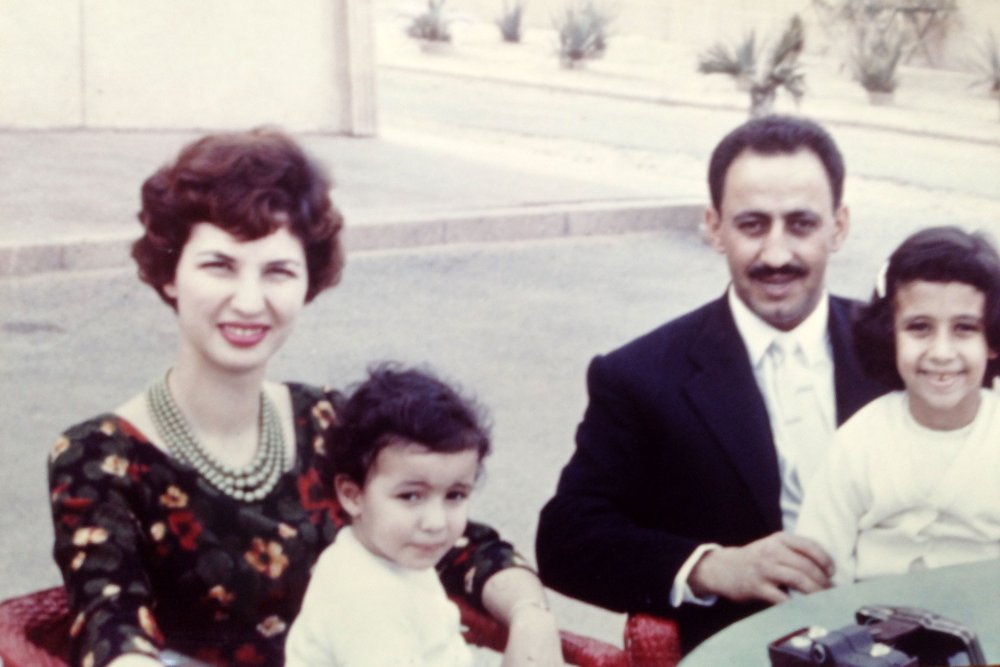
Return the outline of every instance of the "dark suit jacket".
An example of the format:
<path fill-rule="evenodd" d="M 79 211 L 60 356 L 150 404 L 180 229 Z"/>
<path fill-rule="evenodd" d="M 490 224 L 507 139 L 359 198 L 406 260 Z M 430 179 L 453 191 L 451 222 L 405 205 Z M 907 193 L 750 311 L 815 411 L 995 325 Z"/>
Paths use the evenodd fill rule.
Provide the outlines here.
<path fill-rule="evenodd" d="M 577 448 L 561 475 L 555 497 L 542 509 L 536 544 L 538 565 L 544 584 L 573 597 L 617 611 L 653 613 L 678 620 L 685 651 L 722 627 L 762 607 L 720 600 L 710 608 L 687 604 L 675 609 L 669 605 L 669 593 L 676 573 L 698 544 L 743 545 L 782 529 L 779 504 L 780 484 L 776 455 L 766 408 L 725 296 L 664 325 L 605 356 L 595 357 L 588 370 L 589 404 L 577 432 Z M 850 330 L 852 301 L 831 296 L 829 326 L 834 364 L 838 424 L 883 392 L 885 388 L 864 376 L 853 355 Z"/>

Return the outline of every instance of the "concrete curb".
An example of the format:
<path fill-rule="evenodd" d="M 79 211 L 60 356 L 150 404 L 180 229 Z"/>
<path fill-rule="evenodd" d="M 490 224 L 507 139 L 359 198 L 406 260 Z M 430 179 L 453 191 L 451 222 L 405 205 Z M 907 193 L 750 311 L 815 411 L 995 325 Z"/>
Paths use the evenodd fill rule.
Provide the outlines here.
<path fill-rule="evenodd" d="M 462 243 L 481 243 L 656 231 L 673 228 L 696 229 L 704 208 L 704 202 L 660 199 L 537 205 L 530 206 L 458 211 L 348 225 L 344 233 L 347 252 L 358 252 Z M 71 238 L 36 244 L 0 244 L 0 279 L 52 272 L 124 267 L 130 263 L 130 246 L 135 238 L 134 233 L 96 238 Z"/>

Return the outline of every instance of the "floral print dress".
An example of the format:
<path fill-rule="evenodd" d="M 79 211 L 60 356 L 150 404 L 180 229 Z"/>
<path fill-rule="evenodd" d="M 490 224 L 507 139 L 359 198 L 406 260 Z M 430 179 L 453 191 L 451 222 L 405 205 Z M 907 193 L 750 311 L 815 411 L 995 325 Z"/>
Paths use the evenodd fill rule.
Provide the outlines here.
<path fill-rule="evenodd" d="M 267 497 L 258 502 L 239 502 L 215 490 L 191 468 L 162 452 L 125 420 L 107 413 L 70 428 L 54 445 L 49 458 L 49 480 L 55 532 L 54 555 L 64 577 L 72 614 L 70 664 L 101 667 L 125 652 L 154 655 L 165 646 L 213 664 L 245 666 L 282 665 L 285 635 L 300 607 L 313 563 L 347 520 L 334 496 L 325 448 L 327 431 L 334 421 L 335 393 L 304 385 L 290 384 L 296 432 L 296 462 Z M 516 553 L 488 527 L 470 523 L 465 536 L 439 564 L 439 573 L 450 594 L 464 593 L 477 602 L 485 581 L 498 570 L 515 564 Z"/>

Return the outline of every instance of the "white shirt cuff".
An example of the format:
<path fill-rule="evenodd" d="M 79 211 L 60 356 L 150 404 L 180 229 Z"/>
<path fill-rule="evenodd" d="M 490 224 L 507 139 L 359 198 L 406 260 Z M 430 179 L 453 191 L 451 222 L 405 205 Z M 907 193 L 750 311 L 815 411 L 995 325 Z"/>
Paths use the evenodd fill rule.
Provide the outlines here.
<path fill-rule="evenodd" d="M 699 545 L 682 565 L 674 579 L 670 594 L 670 605 L 675 608 L 680 607 L 684 602 L 701 606 L 712 606 L 718 598 L 717 594 L 703 597 L 699 597 L 694 594 L 688 585 L 687 580 L 691 572 L 705 553 L 722 548 L 719 544 L 710 543 Z"/>

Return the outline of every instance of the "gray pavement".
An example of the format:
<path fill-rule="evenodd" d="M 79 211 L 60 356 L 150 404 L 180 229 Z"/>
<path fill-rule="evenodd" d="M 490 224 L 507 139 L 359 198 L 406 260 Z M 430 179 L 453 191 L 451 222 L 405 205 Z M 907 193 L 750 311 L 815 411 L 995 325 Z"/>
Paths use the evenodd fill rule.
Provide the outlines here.
<path fill-rule="evenodd" d="M 483 157 L 473 158 L 407 138 L 358 139 L 338 136 L 303 135 L 301 141 L 332 169 L 336 183 L 334 198 L 348 220 L 347 244 L 352 249 L 420 245 L 432 243 L 586 233 L 597 225 L 603 230 L 633 231 L 667 223 L 680 203 L 680 216 L 694 197 L 634 188 L 541 170 L 533 166 L 495 165 Z M 87 131 L 0 131 L 0 278 L 53 270 L 104 268 L 128 263 L 127 244 L 138 235 L 138 191 L 143 180 L 198 134 L 190 133 Z M 615 212 L 628 211 L 628 217 L 614 219 Z"/>
<path fill-rule="evenodd" d="M 377 140 L 307 135 L 302 140 L 334 169 L 336 199 L 347 215 L 350 258 L 343 284 L 313 303 L 275 365 L 273 377 L 344 386 L 359 378 L 367 362 L 384 358 L 430 364 L 478 394 L 494 413 L 496 446 L 478 500 L 478 517 L 493 523 L 531 555 L 536 517 L 572 447 L 572 435 L 585 403 L 583 376 L 588 359 L 724 291 L 725 263 L 702 243 L 697 231 L 707 150 L 721 132 L 743 118 L 741 98 L 702 78 L 676 82 L 669 99 L 648 100 L 656 51 L 638 43 L 622 63 L 609 58 L 582 72 L 564 72 L 543 63 L 540 49 L 502 53 L 486 42 L 457 42 L 454 53 L 435 60 L 398 60 L 411 45 L 401 42 L 383 52 L 384 131 Z M 6 509 L 0 516 L 0 599 L 58 581 L 51 561 L 44 460 L 49 443 L 65 426 L 116 405 L 163 371 L 175 352 L 174 318 L 128 267 L 126 244 L 139 231 L 135 218 L 139 182 L 196 133 L 0 131 L 0 459 L 0 495 Z M 864 297 L 883 258 L 910 230 L 935 223 L 1000 229 L 1000 186 L 990 187 L 1000 169 L 1000 124 L 983 101 L 968 93 L 956 105 L 944 105 L 930 87 L 907 95 L 901 108 L 869 110 L 845 91 L 840 98 L 817 95 L 803 110 L 819 117 L 848 145 L 847 199 L 853 210 L 852 234 L 831 268 L 830 284 L 839 292 Z M 545 125 L 546 105 L 524 111 L 532 130 L 510 118 L 522 99 L 494 115 L 434 122 L 437 113 L 420 115 L 429 102 L 405 91 L 405 71 L 417 62 L 421 77 L 454 91 L 468 90 L 470 62 L 506 96 L 524 93 L 568 107 L 584 120 Z M 557 608 L 567 627 L 617 641 L 621 618 L 560 598 Z M 632 123 L 637 137 L 626 143 L 593 127 Z M 954 98 L 958 86 L 950 77 L 914 72 Z M 671 131 L 642 140 L 660 124 Z"/>

